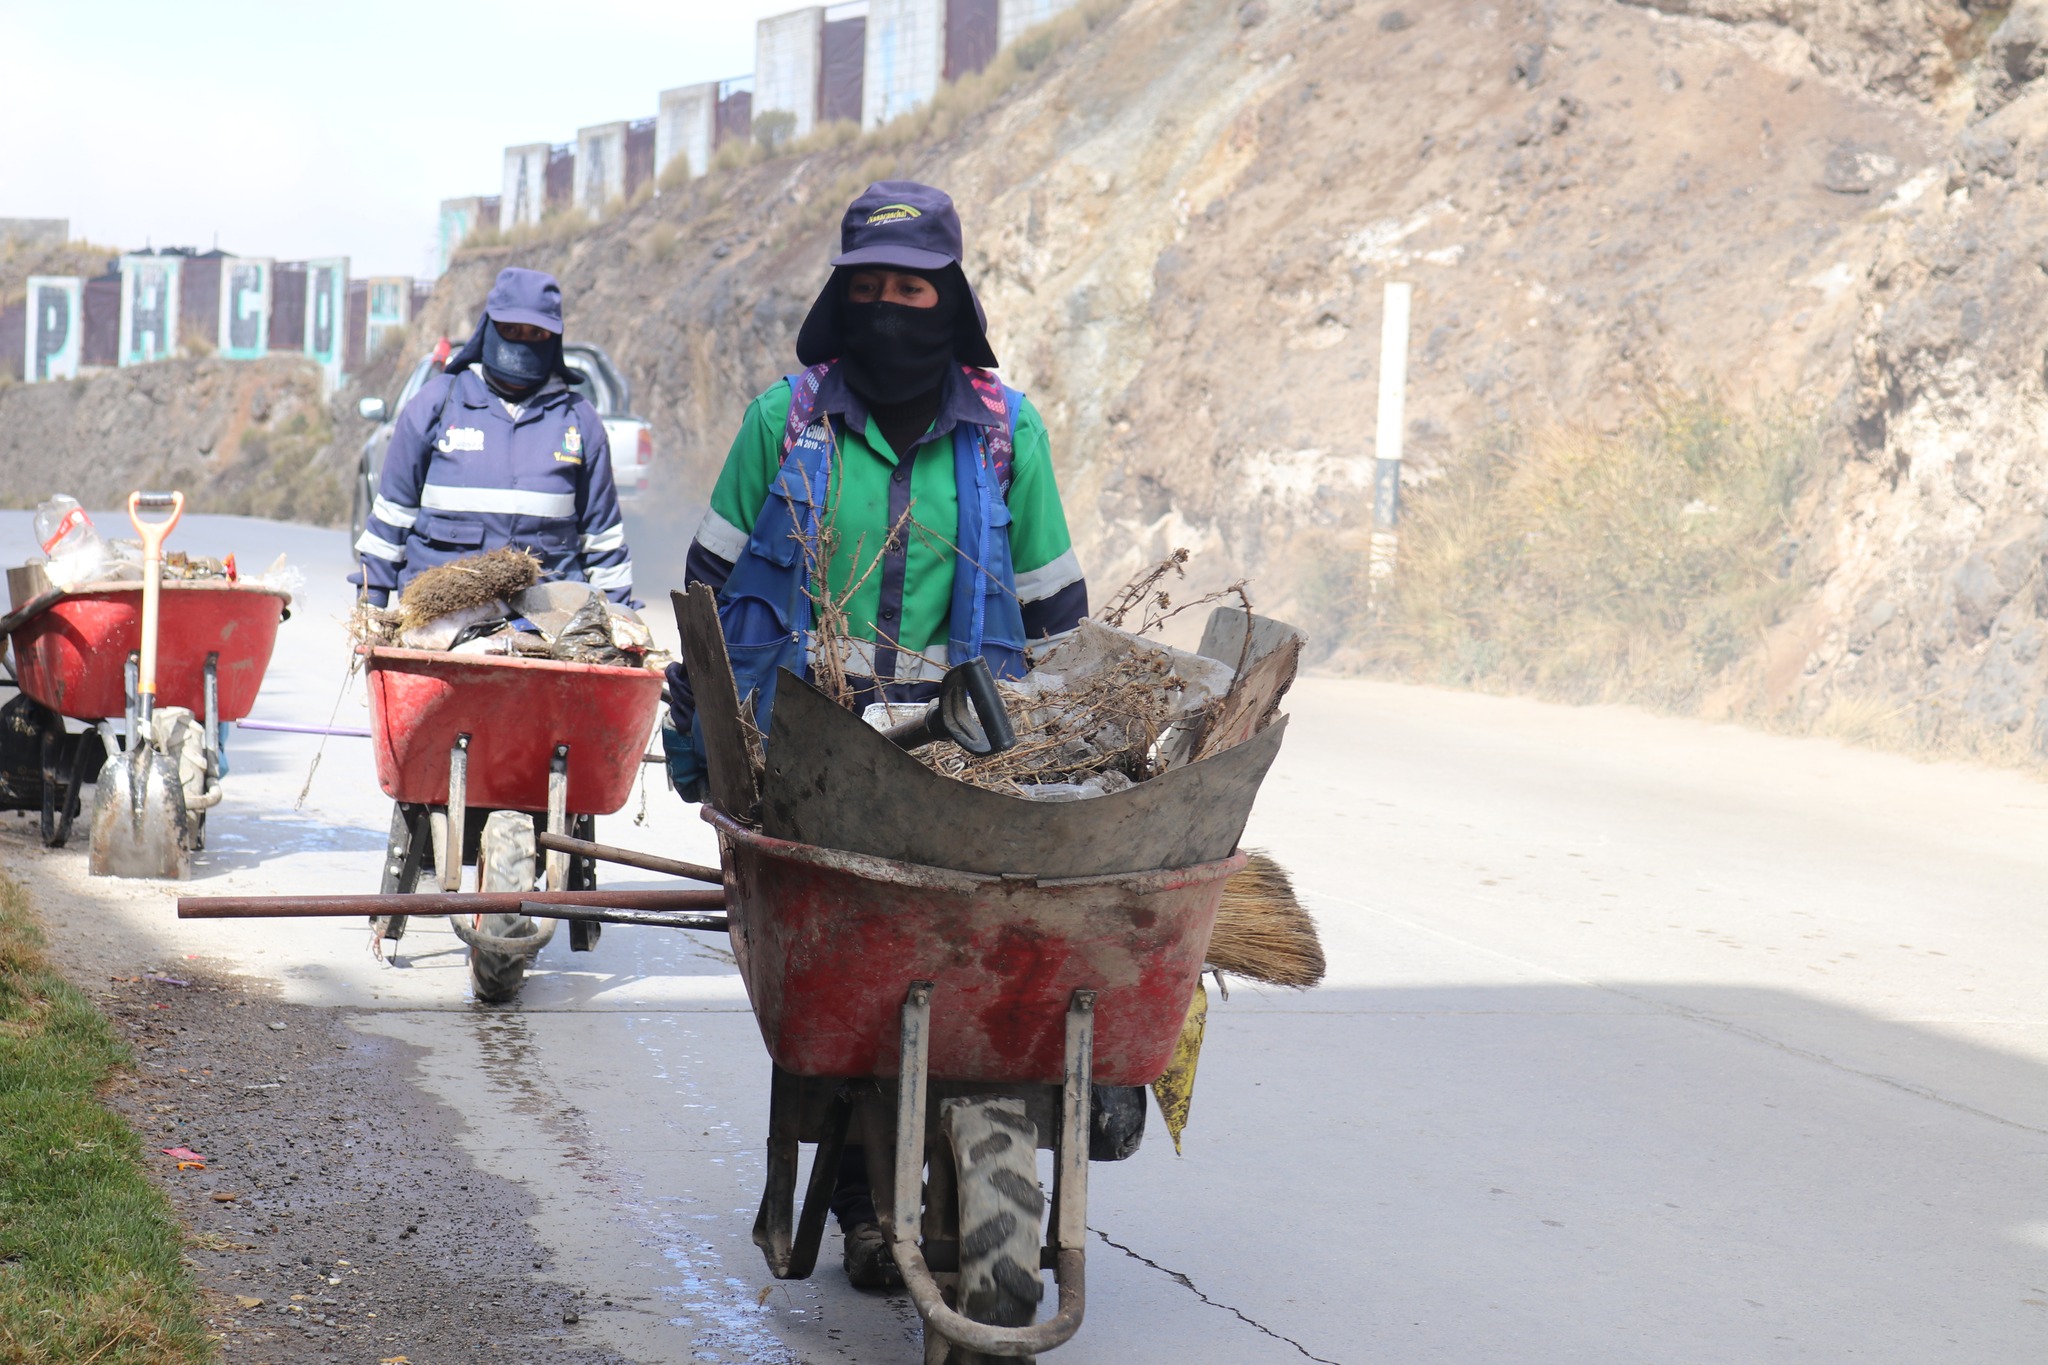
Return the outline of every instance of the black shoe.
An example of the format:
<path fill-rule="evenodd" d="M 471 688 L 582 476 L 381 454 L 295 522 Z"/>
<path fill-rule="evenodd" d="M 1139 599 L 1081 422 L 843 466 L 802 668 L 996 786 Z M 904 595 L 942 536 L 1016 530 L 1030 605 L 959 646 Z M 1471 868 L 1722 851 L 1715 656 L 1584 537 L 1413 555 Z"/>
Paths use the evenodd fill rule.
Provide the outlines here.
<path fill-rule="evenodd" d="M 876 1222 L 861 1222 L 843 1230 L 843 1265 L 850 1284 L 855 1288 L 873 1290 L 895 1290 L 904 1288 L 904 1282 L 882 1228 Z"/>

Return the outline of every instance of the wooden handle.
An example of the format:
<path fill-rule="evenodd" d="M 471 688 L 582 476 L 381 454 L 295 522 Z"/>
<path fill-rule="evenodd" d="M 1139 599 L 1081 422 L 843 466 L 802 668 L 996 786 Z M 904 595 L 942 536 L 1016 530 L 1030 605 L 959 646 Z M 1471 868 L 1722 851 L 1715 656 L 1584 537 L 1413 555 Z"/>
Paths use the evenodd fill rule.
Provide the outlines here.
<path fill-rule="evenodd" d="M 184 504 L 183 493 L 175 491 L 167 495 L 131 492 L 127 510 L 143 547 L 143 603 L 138 695 L 149 700 L 143 703 L 143 716 L 147 717 L 154 701 L 160 603 L 162 548 L 165 539 L 181 518 Z M 138 514 L 145 503 L 154 509 L 167 504 L 171 515 L 159 522 L 147 522 Z"/>

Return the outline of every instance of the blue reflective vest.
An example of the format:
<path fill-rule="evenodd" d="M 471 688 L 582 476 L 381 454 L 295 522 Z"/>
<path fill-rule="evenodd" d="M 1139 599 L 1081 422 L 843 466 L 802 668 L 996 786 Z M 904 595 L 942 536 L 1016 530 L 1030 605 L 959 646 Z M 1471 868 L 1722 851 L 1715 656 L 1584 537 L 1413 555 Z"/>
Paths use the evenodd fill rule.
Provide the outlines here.
<path fill-rule="evenodd" d="M 756 725 L 768 734 L 779 667 L 809 680 L 812 620 L 811 579 L 824 571 L 820 540 L 828 507 L 835 442 L 829 416 L 815 414 L 818 386 L 832 361 L 788 378 L 793 396 L 784 441 L 785 456 L 752 531 L 720 596 L 719 614 L 739 698 L 753 694 Z M 991 412 L 989 424 L 957 423 L 952 436 L 959 513 L 946 649 L 949 665 L 983 657 L 997 678 L 1021 678 L 1027 671 L 1024 628 L 1009 540 L 1009 450 L 1022 394 L 971 367 L 967 375 Z M 694 725 L 688 738 L 664 729 L 671 779 L 686 798 L 702 783 L 704 748 Z"/>

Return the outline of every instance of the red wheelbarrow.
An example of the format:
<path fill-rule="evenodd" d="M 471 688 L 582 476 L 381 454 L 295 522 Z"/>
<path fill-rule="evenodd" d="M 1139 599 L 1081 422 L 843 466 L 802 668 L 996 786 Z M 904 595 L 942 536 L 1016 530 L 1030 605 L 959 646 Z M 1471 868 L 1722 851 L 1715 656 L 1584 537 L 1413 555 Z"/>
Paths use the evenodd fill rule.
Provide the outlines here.
<path fill-rule="evenodd" d="M 849 1140 L 860 1143 L 884 1231 L 926 1329 L 926 1362 L 1028 1356 L 1063 1344 L 1082 1324 L 1092 1097 L 1101 1086 L 1147 1085 L 1166 1071 L 1188 1012 L 1226 881 L 1245 863 L 1244 854 L 1172 871 L 1044 880 L 954 872 L 772 839 L 707 808 L 723 844 L 730 940 L 773 1063 L 766 1184 L 753 1235 L 776 1278 L 806 1278 L 814 1268 L 841 1155 Z M 1053 1151 L 1052 1217 L 1046 1223 L 1035 1161 L 1039 1148 Z M 800 1220 L 794 1213 L 800 1143 L 817 1144 Z M 1058 1310 L 1035 1323 L 1043 1268 L 1056 1273 Z"/>
<path fill-rule="evenodd" d="M 465 865 L 476 865 L 479 891 L 530 891 L 531 835 L 552 831 L 590 840 L 596 818 L 624 806 L 641 766 L 661 696 L 662 675 L 644 669 L 530 658 L 365 647 L 374 760 L 381 789 L 395 801 L 381 893 L 414 894 L 431 857 L 439 890 L 459 891 Z M 482 1000 L 503 1001 L 517 993 L 528 964 L 553 933 L 555 920 L 495 913 L 450 916 L 451 925 L 471 950 L 472 979 Z M 596 887 L 593 860 L 552 850 L 546 854 L 546 887 L 552 892 Z M 405 915 L 373 917 L 373 948 L 404 936 Z M 578 921 L 570 927 L 573 951 L 595 947 L 600 925 Z M 497 811 L 533 817 L 507 825 L 491 819 Z"/>
<path fill-rule="evenodd" d="M 21 570 L 11 571 L 21 606 L 0 620 L 0 636 L 11 643 L 15 682 L 24 695 L 42 708 L 42 839 L 50 847 L 63 846 L 80 806 L 80 790 L 105 759 L 103 734 L 65 735 L 60 716 L 98 726 L 117 717 L 135 717 L 143 593 L 140 585 L 124 581 L 80 584 L 66 591 L 36 584 Z M 262 685 L 281 622 L 289 616 L 290 595 L 277 589 L 219 580 L 163 583 L 156 693 L 159 706 L 182 707 L 205 720 L 208 791 L 218 781 L 219 725 L 246 717 Z"/>

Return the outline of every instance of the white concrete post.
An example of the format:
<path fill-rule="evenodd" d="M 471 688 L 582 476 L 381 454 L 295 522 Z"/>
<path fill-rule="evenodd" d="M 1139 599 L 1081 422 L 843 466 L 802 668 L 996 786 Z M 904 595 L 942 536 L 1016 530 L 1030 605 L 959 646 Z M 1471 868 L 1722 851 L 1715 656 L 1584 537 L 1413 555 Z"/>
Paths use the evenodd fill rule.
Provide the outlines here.
<path fill-rule="evenodd" d="M 1377 581 L 1392 574 L 1396 556 L 1400 505 L 1400 479 L 1405 421 L 1404 411 L 1412 295 L 1412 284 L 1391 281 L 1385 285 L 1374 475 L 1374 519 L 1370 555 L 1370 576 Z"/>

